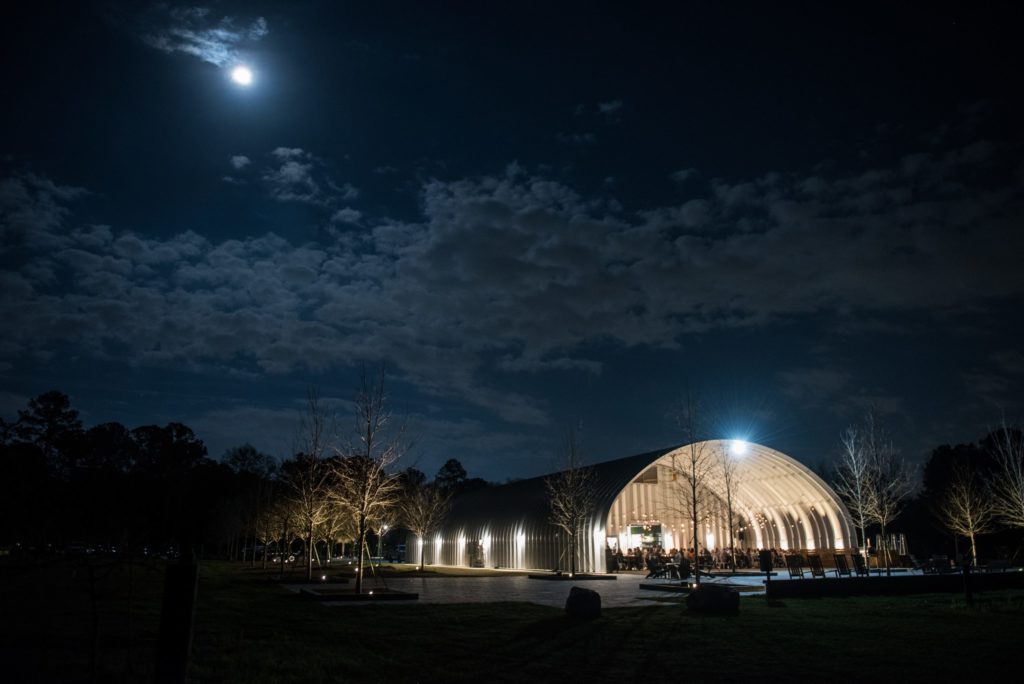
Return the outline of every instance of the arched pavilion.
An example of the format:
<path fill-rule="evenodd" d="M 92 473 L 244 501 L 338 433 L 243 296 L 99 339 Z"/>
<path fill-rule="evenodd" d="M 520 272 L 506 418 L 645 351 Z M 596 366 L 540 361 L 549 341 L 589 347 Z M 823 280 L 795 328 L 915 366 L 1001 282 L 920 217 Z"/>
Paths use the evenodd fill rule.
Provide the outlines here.
<path fill-rule="evenodd" d="M 579 572 L 606 573 L 606 550 L 654 546 L 711 549 L 729 546 L 728 517 L 724 489 L 716 475 L 718 459 L 727 456 L 736 466 L 733 488 L 733 534 L 736 549 L 776 548 L 784 551 L 821 552 L 850 549 L 856 542 L 848 510 L 826 483 L 798 461 L 764 445 L 728 440 L 710 440 L 590 465 L 595 504 L 576 547 L 577 565 Z M 419 543 L 424 543 L 424 562 L 436 564 L 531 569 L 568 569 L 566 535 L 550 523 L 550 506 L 543 476 L 502 485 L 471 491 L 457 497 L 442 529 L 430 538 L 415 541 L 409 549 L 419 558 Z M 697 544 L 694 543 L 687 496 L 686 464 L 695 452 L 709 464 L 700 509 Z"/>

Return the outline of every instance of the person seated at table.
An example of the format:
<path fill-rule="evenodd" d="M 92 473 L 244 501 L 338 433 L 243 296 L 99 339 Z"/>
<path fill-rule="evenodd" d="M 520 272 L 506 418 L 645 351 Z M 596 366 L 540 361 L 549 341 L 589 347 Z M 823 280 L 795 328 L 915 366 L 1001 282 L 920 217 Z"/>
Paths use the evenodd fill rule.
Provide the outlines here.
<path fill-rule="evenodd" d="M 683 561 L 683 555 L 680 549 L 673 549 L 672 562 L 677 565 L 681 565 Z"/>
<path fill-rule="evenodd" d="M 653 553 L 648 555 L 646 562 L 646 566 L 648 570 L 648 573 L 645 579 L 655 578 L 664 576 L 665 572 L 664 565 L 660 564 L 657 555 Z"/>

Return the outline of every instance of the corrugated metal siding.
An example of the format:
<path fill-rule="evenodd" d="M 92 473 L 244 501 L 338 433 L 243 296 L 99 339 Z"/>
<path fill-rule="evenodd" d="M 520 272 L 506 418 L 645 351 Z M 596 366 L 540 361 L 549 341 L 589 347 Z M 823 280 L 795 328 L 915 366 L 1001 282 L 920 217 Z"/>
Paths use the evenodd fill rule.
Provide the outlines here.
<path fill-rule="evenodd" d="M 506 567 L 530 569 L 568 569 L 566 536 L 549 522 L 550 510 L 543 476 L 500 486 L 481 488 L 458 497 L 441 532 L 425 542 L 425 561 L 431 563 L 468 566 L 476 562 L 486 567 Z M 752 444 L 740 462 L 740 480 L 734 499 L 734 511 L 745 518 L 753 535 L 746 534 L 745 546 L 811 549 L 848 548 L 853 537 L 850 516 L 835 494 L 811 471 L 793 459 L 767 447 Z M 649 452 L 592 466 L 596 503 L 577 549 L 577 568 L 582 572 L 606 572 L 605 550 L 607 537 L 616 536 L 631 525 L 660 524 L 672 537 L 672 546 L 692 547 L 689 519 L 679 508 L 677 486 L 671 468 L 672 454 L 685 446 Z M 716 547 L 728 545 L 728 526 L 724 503 L 712 501 L 705 509 L 708 518 L 699 526 L 702 547 L 712 533 Z M 651 466 L 657 466 L 658 484 L 636 481 Z M 724 448 L 724 440 L 700 443 L 707 448 Z"/>

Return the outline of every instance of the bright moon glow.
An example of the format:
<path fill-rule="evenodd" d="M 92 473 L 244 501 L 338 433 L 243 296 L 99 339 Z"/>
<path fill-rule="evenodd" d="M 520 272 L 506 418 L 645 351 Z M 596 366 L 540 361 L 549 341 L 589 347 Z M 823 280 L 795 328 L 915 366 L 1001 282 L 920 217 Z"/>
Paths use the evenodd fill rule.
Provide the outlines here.
<path fill-rule="evenodd" d="M 231 78 L 239 85 L 247 86 L 251 84 L 253 79 L 253 73 L 247 66 L 236 66 L 231 73 Z"/>
<path fill-rule="evenodd" d="M 742 455 L 746 452 L 748 447 L 747 443 L 741 440 L 732 440 L 730 447 L 730 451 L 735 455 Z"/>

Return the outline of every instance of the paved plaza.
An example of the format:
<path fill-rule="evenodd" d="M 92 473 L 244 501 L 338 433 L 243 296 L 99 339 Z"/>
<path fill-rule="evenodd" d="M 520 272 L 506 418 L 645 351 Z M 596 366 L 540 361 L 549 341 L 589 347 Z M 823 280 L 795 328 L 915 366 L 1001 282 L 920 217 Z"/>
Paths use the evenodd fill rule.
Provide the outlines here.
<path fill-rule="evenodd" d="M 525 602 L 563 608 L 571 587 L 576 586 L 594 590 L 600 594 L 603 608 L 634 606 L 674 605 L 663 601 L 672 593 L 639 588 L 641 584 L 679 584 L 679 581 L 644 580 L 642 574 L 621 574 L 614 580 L 554 580 L 532 579 L 522 575 L 467 577 L 392 578 L 380 583 L 370 576 L 364 580 L 364 590 L 387 586 L 388 589 L 419 594 L 419 601 L 391 601 L 379 602 L 384 605 L 467 603 Z M 739 575 L 735 577 L 719 577 L 702 581 L 734 585 L 739 589 L 756 590 L 763 586 L 761 576 Z M 326 606 L 358 605 L 362 602 L 341 602 L 323 601 Z M 305 585 L 315 590 L 323 584 Z M 292 589 L 297 591 L 304 585 L 292 585 Z"/>

